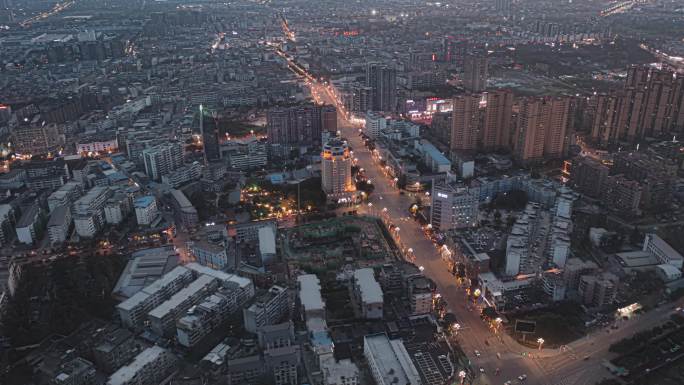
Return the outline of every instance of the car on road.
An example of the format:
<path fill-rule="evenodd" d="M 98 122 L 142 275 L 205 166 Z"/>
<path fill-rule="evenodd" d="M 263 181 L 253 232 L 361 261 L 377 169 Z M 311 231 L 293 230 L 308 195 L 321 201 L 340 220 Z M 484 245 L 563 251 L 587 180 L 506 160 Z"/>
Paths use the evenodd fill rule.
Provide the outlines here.
<path fill-rule="evenodd" d="M 513 381 L 509 380 L 507 381 L 502 385 L 510 385 L 513 383 L 511 382 Z"/>
<path fill-rule="evenodd" d="M 523 374 L 519 376 L 518 379 L 520 381 L 525 381 L 527 379 L 527 375 L 525 374 Z"/>
<path fill-rule="evenodd" d="M 485 369 L 482 367 L 479 368 L 480 373 L 485 373 Z"/>
<path fill-rule="evenodd" d="M 481 353 L 477 350 L 475 350 L 474 353 L 476 357 L 480 357 L 481 355 Z"/>

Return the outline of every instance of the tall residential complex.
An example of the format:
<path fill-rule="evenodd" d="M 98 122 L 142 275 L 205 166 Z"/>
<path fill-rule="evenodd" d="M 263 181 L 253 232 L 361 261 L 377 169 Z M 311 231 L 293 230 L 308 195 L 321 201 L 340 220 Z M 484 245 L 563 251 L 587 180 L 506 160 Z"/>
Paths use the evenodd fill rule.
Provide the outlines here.
<path fill-rule="evenodd" d="M 480 150 L 489 151 L 509 147 L 513 101 L 513 95 L 510 91 L 500 90 L 481 94 L 462 95 L 453 99 L 452 123 L 450 147 L 453 151 L 471 151 Z"/>
<path fill-rule="evenodd" d="M 215 113 L 210 113 L 200 104 L 199 110 L 200 114 L 199 121 L 199 127 L 202 140 L 205 164 L 210 162 L 219 160 L 220 156 L 217 121 Z"/>
<path fill-rule="evenodd" d="M 464 95 L 453 99 L 452 125 L 451 140 L 451 149 L 458 151 L 473 151 L 477 149 L 477 137 L 481 123 L 480 104 L 481 97 L 476 94 L 471 95 Z"/>
<path fill-rule="evenodd" d="M 513 147 L 514 156 L 517 160 L 523 163 L 540 160 L 544 158 L 557 158 L 563 156 L 565 145 L 565 138 L 567 129 L 570 106 L 570 99 L 563 97 L 556 98 L 547 97 L 543 98 L 525 98 L 520 102 L 516 129 L 514 136 Z"/>
<path fill-rule="evenodd" d="M 336 199 L 348 198 L 353 194 L 356 189 L 352 181 L 351 169 L 352 161 L 347 144 L 336 138 L 334 138 L 324 145 L 322 155 L 322 188 L 329 198 Z"/>
<path fill-rule="evenodd" d="M 512 0 L 495 0 L 495 10 L 499 13 L 505 15 L 509 15 L 511 11 L 511 6 Z"/>
<path fill-rule="evenodd" d="M 281 107 L 270 109 L 267 114 L 268 143 L 271 147 L 272 152 L 281 155 L 287 155 L 290 149 L 302 146 L 311 146 L 320 144 L 321 136 L 321 131 L 331 131 L 336 132 L 337 127 L 336 114 L 336 109 L 332 106 L 321 106 L 310 104 L 290 107 Z"/>
<path fill-rule="evenodd" d="M 463 79 L 463 86 L 467 91 L 475 93 L 483 92 L 487 88 L 488 72 L 488 59 L 485 53 L 471 53 L 465 56 L 464 62 Z"/>
<path fill-rule="evenodd" d="M 669 70 L 652 68 L 645 66 L 633 66 L 628 69 L 627 78 L 622 89 L 606 95 L 600 95 L 597 100 L 597 106 L 592 128 L 591 137 L 596 143 L 604 146 L 616 143 L 620 140 L 627 141 L 635 141 L 648 137 L 659 137 L 680 134 L 684 129 L 684 76 Z"/>
<path fill-rule="evenodd" d="M 392 112 L 397 110 L 397 70 L 389 66 L 376 63 L 369 63 L 366 68 L 366 86 L 371 88 L 371 109 L 375 111 L 381 111 Z"/>

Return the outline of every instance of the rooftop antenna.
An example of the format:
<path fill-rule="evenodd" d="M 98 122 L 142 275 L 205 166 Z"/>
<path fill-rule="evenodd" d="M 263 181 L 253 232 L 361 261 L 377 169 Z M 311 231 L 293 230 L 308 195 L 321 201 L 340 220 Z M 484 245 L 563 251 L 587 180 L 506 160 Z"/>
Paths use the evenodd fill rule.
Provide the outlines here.
<path fill-rule="evenodd" d="M 203 149 L 203 157 L 205 166 L 209 165 L 208 164 L 208 160 L 206 150 L 206 145 L 204 142 L 204 130 L 203 123 L 204 119 L 203 112 L 203 105 L 201 104 L 199 105 L 200 119 L 200 140 L 202 141 Z"/>

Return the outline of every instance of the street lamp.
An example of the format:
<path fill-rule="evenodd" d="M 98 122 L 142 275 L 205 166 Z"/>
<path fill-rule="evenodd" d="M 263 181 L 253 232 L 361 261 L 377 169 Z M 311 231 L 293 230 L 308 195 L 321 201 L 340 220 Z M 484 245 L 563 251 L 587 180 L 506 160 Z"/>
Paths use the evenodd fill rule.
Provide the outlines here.
<path fill-rule="evenodd" d="M 541 338 L 541 337 L 537 339 L 537 343 L 539 344 L 539 349 L 541 352 L 543 344 L 545 342 L 543 338 Z"/>
<path fill-rule="evenodd" d="M 460 371 L 459 371 L 458 375 L 460 379 L 460 383 L 463 384 L 464 382 L 464 380 L 466 376 L 466 372 L 462 370 Z"/>

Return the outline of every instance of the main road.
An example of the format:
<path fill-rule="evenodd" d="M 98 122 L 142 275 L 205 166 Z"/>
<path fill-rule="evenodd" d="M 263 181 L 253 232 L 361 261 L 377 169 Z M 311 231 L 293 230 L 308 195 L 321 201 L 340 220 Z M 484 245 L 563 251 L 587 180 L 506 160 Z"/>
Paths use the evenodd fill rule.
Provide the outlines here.
<path fill-rule="evenodd" d="M 333 104 L 338 108 L 338 130 L 351 146 L 359 167 L 363 168 L 367 177 L 375 187 L 367 203 L 361 204 L 359 212 L 380 217 L 399 227 L 398 236 L 403 247 L 412 249 L 416 264 L 424 268 L 424 273 L 436 283 L 439 292 L 448 304 L 448 311 L 454 313 L 461 327 L 456 339 L 469 358 L 475 373 L 474 385 L 501 385 L 511 380 L 511 384 L 566 385 L 591 385 L 611 376 L 602 363 L 612 355 L 607 351 L 610 345 L 639 331 L 650 328 L 667 319 L 672 312 L 672 304 L 658 308 L 627 321 L 619 321 L 618 329 L 601 329 L 569 345 L 563 349 L 532 349 L 521 346 L 504 332 L 495 333 L 480 317 L 477 311 L 469 306 L 464 288 L 460 287 L 442 259 L 437 248 L 425 234 L 421 225 L 410 217 L 408 208 L 415 203 L 415 197 L 400 193 L 364 144 L 359 134 L 359 127 L 349 120 L 346 112 L 333 93 L 332 88 L 317 81 L 291 58 L 284 55 L 294 72 L 304 76 L 315 100 L 320 103 Z M 524 374 L 526 378 L 521 381 L 517 378 Z M 674 306 L 684 304 L 684 299 Z"/>
<path fill-rule="evenodd" d="M 398 234 L 402 244 L 407 248 L 413 249 L 416 264 L 424 268 L 424 273 L 436 283 L 438 291 L 447 302 L 449 311 L 455 314 L 461 327 L 456 338 L 462 348 L 468 355 L 476 375 L 475 384 L 486 385 L 502 384 L 508 380 L 518 383 L 517 377 L 523 374 L 527 375 L 526 383 L 532 384 L 547 385 L 546 376 L 535 360 L 520 354 L 531 349 L 524 349 L 503 333 L 495 334 L 481 318 L 477 310 L 467 306 L 467 299 L 465 289 L 461 288 L 441 258 L 437 248 L 425 234 L 421 225 L 409 216 L 409 207 L 415 203 L 415 197 L 400 193 L 391 179 L 383 173 L 380 164 L 374 161 L 371 153 L 365 146 L 359 134 L 359 126 L 350 123 L 344 111 L 344 107 L 339 104 L 329 87 L 310 79 L 309 83 L 314 99 L 319 102 L 336 105 L 338 109 L 338 128 L 353 150 L 353 156 L 358 159 L 357 165 L 364 169 L 367 177 L 374 184 L 374 191 L 368 202 L 361 205 L 360 212 L 385 218 L 399 228 Z M 475 350 L 480 353 L 479 357 L 475 355 Z M 479 372 L 481 367 L 485 373 Z"/>

